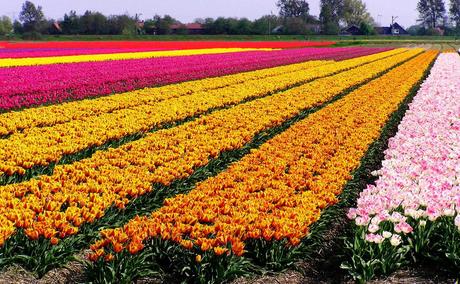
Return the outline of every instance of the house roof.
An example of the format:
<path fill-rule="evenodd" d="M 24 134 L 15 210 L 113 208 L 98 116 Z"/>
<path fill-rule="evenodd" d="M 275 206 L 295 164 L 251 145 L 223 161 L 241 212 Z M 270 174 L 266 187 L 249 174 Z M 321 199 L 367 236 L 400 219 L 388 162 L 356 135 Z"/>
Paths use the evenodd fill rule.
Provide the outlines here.
<path fill-rule="evenodd" d="M 186 25 L 187 29 L 203 29 L 203 25 L 198 23 L 190 23 Z"/>
<path fill-rule="evenodd" d="M 173 24 L 169 27 L 172 29 L 179 29 L 185 26 L 186 29 L 189 30 L 199 30 L 203 29 L 203 25 L 198 23 L 192 23 L 186 24 L 176 23 L 178 24 Z"/>
<path fill-rule="evenodd" d="M 355 35 L 361 35 L 362 33 L 362 32 L 361 28 L 356 25 L 351 25 L 341 30 L 341 34 L 348 35 L 348 34 Z"/>
<path fill-rule="evenodd" d="M 392 29 L 397 29 L 401 32 L 399 33 L 407 33 L 407 31 L 400 25 L 396 22 L 394 24 L 389 26 L 390 27 L 376 27 L 374 28 L 377 33 L 380 34 L 387 35 L 391 35 L 392 33 Z"/>
<path fill-rule="evenodd" d="M 380 34 L 391 34 L 391 28 L 389 27 L 376 27 L 374 28 L 377 33 Z"/>

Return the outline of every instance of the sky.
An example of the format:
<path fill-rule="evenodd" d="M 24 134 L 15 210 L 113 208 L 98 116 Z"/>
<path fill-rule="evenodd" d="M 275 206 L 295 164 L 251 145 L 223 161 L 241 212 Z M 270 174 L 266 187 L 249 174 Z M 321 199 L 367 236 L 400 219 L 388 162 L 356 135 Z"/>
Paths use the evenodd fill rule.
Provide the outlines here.
<path fill-rule="evenodd" d="M 277 14 L 276 0 L 127 0 L 31 0 L 37 5 L 41 5 L 46 17 L 58 19 L 63 17 L 64 13 L 74 9 L 79 15 L 87 10 L 98 11 L 107 15 L 128 13 L 134 15 L 142 12 L 141 19 L 147 19 L 152 17 L 156 14 L 164 15 L 168 14 L 184 23 L 191 22 L 197 18 L 216 17 L 220 16 L 231 17 L 246 17 L 252 20 L 261 16 L 272 13 Z M 378 23 L 388 26 L 391 22 L 391 16 L 398 16 L 397 22 L 406 27 L 416 24 L 417 14 L 416 10 L 417 0 L 364 0 L 371 14 Z M 12 18 L 16 18 L 20 11 L 22 4 L 25 0 L 0 0 L 0 15 L 6 15 Z M 319 4 L 320 0 L 307 0 L 310 5 L 310 13 L 313 15 L 319 15 Z"/>

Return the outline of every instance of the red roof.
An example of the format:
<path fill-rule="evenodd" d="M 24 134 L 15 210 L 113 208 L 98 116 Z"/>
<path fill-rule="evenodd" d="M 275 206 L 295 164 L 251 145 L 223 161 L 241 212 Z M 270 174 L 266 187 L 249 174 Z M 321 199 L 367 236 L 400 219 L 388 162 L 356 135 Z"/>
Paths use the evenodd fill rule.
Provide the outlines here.
<path fill-rule="evenodd" d="M 187 29 L 203 29 L 203 28 L 202 24 L 196 23 L 191 23 L 186 25 Z"/>
<path fill-rule="evenodd" d="M 169 27 L 172 29 L 178 29 L 182 27 L 183 25 L 188 30 L 199 30 L 203 29 L 203 26 L 201 24 L 197 23 L 190 23 L 185 25 L 181 24 L 174 24 Z"/>

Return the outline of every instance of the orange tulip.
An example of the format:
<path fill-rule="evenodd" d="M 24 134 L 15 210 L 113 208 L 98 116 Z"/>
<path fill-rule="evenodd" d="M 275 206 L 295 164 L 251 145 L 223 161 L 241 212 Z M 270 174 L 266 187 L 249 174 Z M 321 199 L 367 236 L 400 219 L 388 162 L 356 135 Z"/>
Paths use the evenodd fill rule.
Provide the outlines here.
<path fill-rule="evenodd" d="M 108 262 L 112 261 L 114 259 L 114 255 L 112 254 L 107 254 L 104 258 L 105 261 Z"/>
<path fill-rule="evenodd" d="M 55 237 L 53 237 L 50 239 L 50 243 L 53 245 L 57 245 L 59 243 L 59 239 Z"/>
<path fill-rule="evenodd" d="M 36 230 L 32 229 L 27 229 L 26 228 L 25 233 L 31 240 L 37 240 L 39 238 L 39 234 Z"/>
<path fill-rule="evenodd" d="M 225 248 L 219 247 L 215 247 L 214 249 L 214 253 L 219 256 L 229 251 L 227 250 L 229 249 Z"/>

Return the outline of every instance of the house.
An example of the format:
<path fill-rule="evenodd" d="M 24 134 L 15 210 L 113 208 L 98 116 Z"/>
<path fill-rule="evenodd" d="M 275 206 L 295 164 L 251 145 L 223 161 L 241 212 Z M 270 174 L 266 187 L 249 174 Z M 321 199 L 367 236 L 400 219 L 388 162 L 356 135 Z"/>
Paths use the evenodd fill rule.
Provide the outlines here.
<path fill-rule="evenodd" d="M 396 22 L 395 23 L 391 25 L 388 27 L 375 27 L 375 30 L 376 34 L 381 35 L 409 35 L 409 33 L 400 25 Z"/>
<path fill-rule="evenodd" d="M 197 23 L 193 23 L 185 24 L 177 23 L 170 26 L 170 27 L 173 34 L 181 33 L 182 31 L 186 31 L 187 34 L 204 34 L 205 29 L 204 28 L 202 24 Z"/>
<path fill-rule="evenodd" d="M 58 21 L 54 21 L 52 26 L 56 31 L 61 32 L 62 32 L 62 29 L 59 22 Z"/>
<path fill-rule="evenodd" d="M 354 35 L 352 36 L 359 35 L 364 35 L 363 30 L 362 32 L 361 28 L 356 25 L 352 25 L 344 29 L 342 29 L 340 34 L 343 35 Z"/>
<path fill-rule="evenodd" d="M 388 27 L 375 27 L 374 30 L 377 35 L 409 35 L 409 34 L 402 26 L 395 22 L 395 23 L 391 25 Z M 341 30 L 341 35 L 349 35 L 351 36 L 364 35 L 364 33 L 359 26 L 355 25 L 351 25 L 351 26 L 345 28 Z"/>

